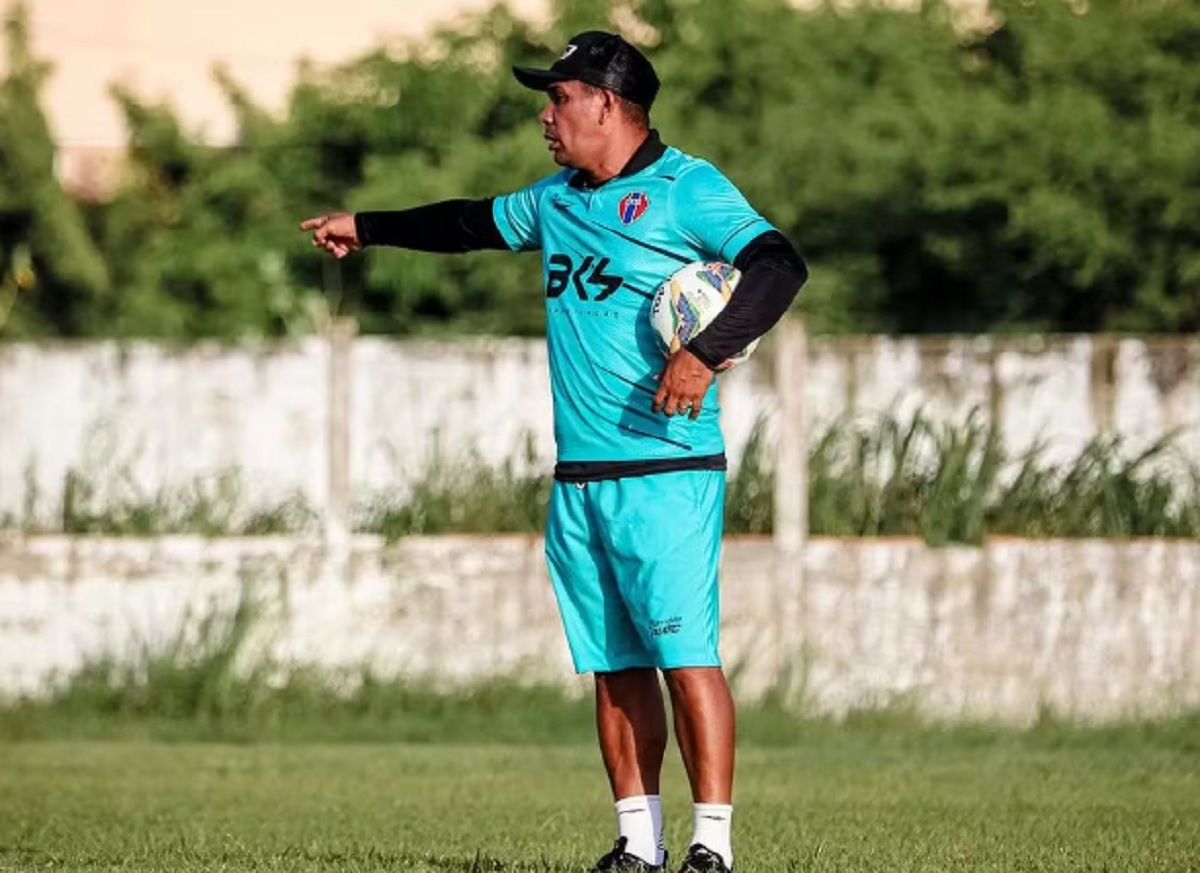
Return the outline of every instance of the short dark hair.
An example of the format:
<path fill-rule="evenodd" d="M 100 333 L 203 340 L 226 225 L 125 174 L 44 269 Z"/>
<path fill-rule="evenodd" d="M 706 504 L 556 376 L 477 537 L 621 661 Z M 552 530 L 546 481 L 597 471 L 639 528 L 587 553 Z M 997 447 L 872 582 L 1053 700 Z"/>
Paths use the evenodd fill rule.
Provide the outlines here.
<path fill-rule="evenodd" d="M 650 124 L 649 119 L 649 110 L 645 107 L 617 95 L 617 101 L 621 110 L 628 120 L 640 127 L 644 129 L 649 129 Z"/>
<path fill-rule="evenodd" d="M 648 130 L 650 125 L 649 118 L 649 110 L 645 107 L 625 98 L 615 92 L 610 91 L 622 115 L 629 121 L 639 127 Z M 606 89 L 583 82 L 579 82 L 586 93 L 592 94 Z"/>

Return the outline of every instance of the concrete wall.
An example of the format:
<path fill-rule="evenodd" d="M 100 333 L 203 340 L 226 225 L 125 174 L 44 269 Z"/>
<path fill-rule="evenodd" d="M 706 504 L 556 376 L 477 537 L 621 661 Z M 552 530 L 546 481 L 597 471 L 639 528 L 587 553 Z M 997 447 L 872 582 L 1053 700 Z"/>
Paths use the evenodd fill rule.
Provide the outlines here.
<path fill-rule="evenodd" d="M 492 464 L 524 454 L 527 441 L 537 467 L 552 464 L 553 445 L 545 351 L 541 341 L 497 340 L 439 343 L 360 338 L 339 346 L 318 338 L 287 345 L 227 347 L 208 343 L 182 349 L 150 344 L 0 344 L 0 516 L 21 519 L 34 504 L 37 517 L 49 524 L 58 512 L 65 474 L 74 468 L 121 494 L 151 495 L 234 469 L 240 472 L 249 503 L 272 502 L 294 491 L 322 509 L 343 489 L 351 500 L 378 491 L 403 492 L 434 454 L 455 458 L 471 451 Z M 1000 423 L 1009 447 L 1019 452 L 1044 439 L 1051 457 L 1069 459 L 1096 433 L 1120 433 L 1135 450 L 1179 428 L 1178 446 L 1193 462 L 1200 462 L 1200 338 L 1145 341 L 1066 336 L 1058 339 L 810 339 L 802 381 L 806 433 L 819 433 L 841 417 L 924 411 L 935 419 L 959 423 L 975 407 Z M 782 427 L 775 366 L 781 334 L 773 334 L 755 359 L 721 377 L 722 420 L 734 465 L 756 421 L 765 419 L 771 439 Z"/>
<path fill-rule="evenodd" d="M 1098 720 L 1200 707 L 1200 544 L 1162 541 L 1120 543 L 999 540 L 982 549 L 932 550 L 913 540 L 812 540 L 798 562 L 780 560 L 770 540 L 736 539 L 726 543 L 723 574 L 723 656 L 739 673 L 738 695 L 745 700 L 790 675 L 793 689 L 813 710 L 834 713 L 903 699 L 935 718 L 993 718 L 1026 724 L 1044 707 L 1061 714 Z M 344 552 L 293 539 L 139 540 L 41 537 L 0 541 L 0 694 L 36 694 L 102 655 L 135 660 L 165 645 L 206 615 L 229 613 L 246 585 L 265 607 L 249 643 L 253 659 L 278 665 L 308 665 L 334 671 L 365 666 L 380 674 L 464 681 L 516 675 L 579 686 L 572 676 L 537 538 L 413 538 L 390 548 L 371 538 L 355 538 Z"/>

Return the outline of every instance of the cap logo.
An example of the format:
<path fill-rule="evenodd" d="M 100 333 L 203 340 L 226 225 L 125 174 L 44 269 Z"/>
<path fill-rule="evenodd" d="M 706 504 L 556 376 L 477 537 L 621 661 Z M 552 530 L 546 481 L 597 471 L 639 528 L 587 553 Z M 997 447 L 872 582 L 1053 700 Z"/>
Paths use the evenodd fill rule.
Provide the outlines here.
<path fill-rule="evenodd" d="M 579 47 L 574 44 L 569 44 L 564 51 L 558 60 L 565 60 L 571 56 L 577 49 Z"/>
<path fill-rule="evenodd" d="M 619 217 L 622 224 L 627 226 L 640 219 L 647 209 L 650 203 L 648 196 L 642 192 L 631 192 L 623 197 L 620 202 L 618 208 Z"/>

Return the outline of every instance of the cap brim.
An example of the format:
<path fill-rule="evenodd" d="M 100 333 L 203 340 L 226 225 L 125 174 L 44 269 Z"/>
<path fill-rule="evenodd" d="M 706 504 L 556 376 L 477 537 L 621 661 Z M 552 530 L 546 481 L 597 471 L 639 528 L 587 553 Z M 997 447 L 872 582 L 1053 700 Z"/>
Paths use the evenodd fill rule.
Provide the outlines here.
<path fill-rule="evenodd" d="M 512 70 L 514 75 L 520 84 L 532 90 L 543 91 L 547 90 L 552 84 L 569 80 L 573 77 L 549 70 L 514 66 Z"/>

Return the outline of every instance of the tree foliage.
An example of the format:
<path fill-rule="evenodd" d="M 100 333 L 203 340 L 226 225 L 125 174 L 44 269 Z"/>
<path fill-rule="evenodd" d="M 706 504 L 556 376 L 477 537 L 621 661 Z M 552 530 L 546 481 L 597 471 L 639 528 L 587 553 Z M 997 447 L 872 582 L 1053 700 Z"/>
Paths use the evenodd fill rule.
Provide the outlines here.
<path fill-rule="evenodd" d="M 36 59 L 29 50 L 29 16 L 23 7 L 16 7 L 4 24 L 7 74 L 0 82 L 0 328 L 17 335 L 48 332 L 81 333 L 102 319 L 111 289 L 106 262 L 86 226 L 82 209 L 57 184 L 54 173 L 55 145 L 39 103 L 40 90 L 49 72 L 48 65 Z"/>
<path fill-rule="evenodd" d="M 506 71 L 512 63 L 544 64 L 576 30 L 613 26 L 646 48 L 665 84 L 653 117 L 665 140 L 719 165 L 808 257 L 813 275 L 800 303 L 815 330 L 910 332 L 1055 330 L 1200 331 L 1200 63 L 1200 7 L 1188 0 L 993 0 L 967 17 L 934 0 L 914 12 L 868 2 L 800 10 L 782 0 L 557 0 L 549 24 L 539 31 L 501 6 L 423 41 L 384 47 L 329 69 L 303 65 L 284 112 L 264 112 L 230 75 L 215 71 L 238 123 L 238 142 L 224 149 L 206 146 L 166 107 L 114 88 L 129 130 L 129 157 L 120 187 L 107 203 L 81 205 L 62 192 L 53 176 L 53 147 L 38 101 L 47 70 L 29 52 L 26 16 L 18 9 L 8 17 L 8 71 L 0 86 L 0 329 L 4 326 L 3 288 L 25 279 L 5 333 L 243 337 L 307 333 L 333 310 L 358 316 L 365 331 L 386 333 L 473 332 L 536 334 L 543 328 L 538 257 L 493 252 L 449 258 L 382 249 L 332 266 L 294 229 L 297 219 L 331 209 L 401 208 L 441 198 L 488 196 L 516 189 L 554 170 L 538 133 L 539 95 L 520 88 Z"/>

